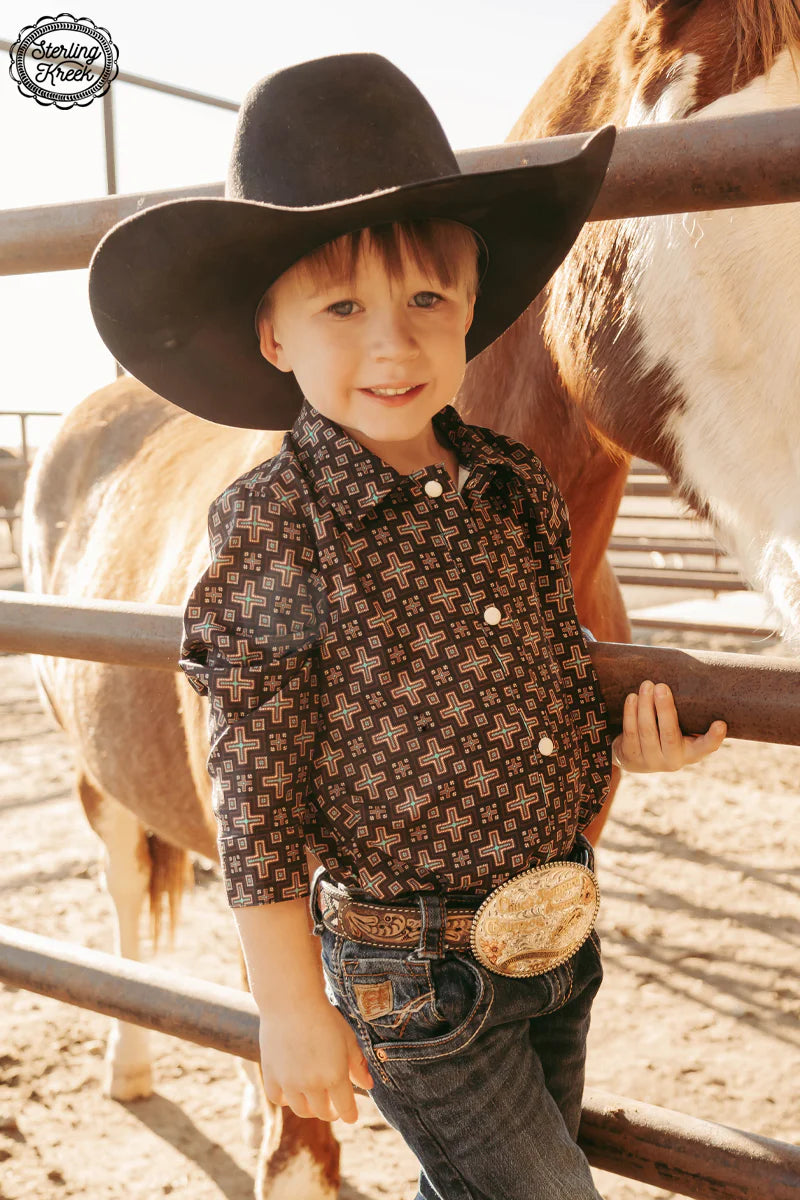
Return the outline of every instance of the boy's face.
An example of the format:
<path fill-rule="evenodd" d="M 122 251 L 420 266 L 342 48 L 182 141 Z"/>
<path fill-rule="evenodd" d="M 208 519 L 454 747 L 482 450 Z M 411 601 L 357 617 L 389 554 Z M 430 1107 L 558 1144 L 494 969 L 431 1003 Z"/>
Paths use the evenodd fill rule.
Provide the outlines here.
<path fill-rule="evenodd" d="M 272 285 L 272 317 L 261 320 L 260 341 L 262 355 L 284 372 L 293 371 L 301 389 L 312 406 L 379 453 L 381 443 L 428 443 L 432 416 L 455 398 L 466 369 L 465 337 L 472 321 L 475 299 L 460 280 L 446 289 L 426 275 L 404 254 L 402 281 L 393 283 L 366 236 L 354 286 L 329 283 L 315 296 L 315 286 L 292 268 Z M 406 397 L 382 398 L 369 389 L 410 385 L 415 387 Z"/>

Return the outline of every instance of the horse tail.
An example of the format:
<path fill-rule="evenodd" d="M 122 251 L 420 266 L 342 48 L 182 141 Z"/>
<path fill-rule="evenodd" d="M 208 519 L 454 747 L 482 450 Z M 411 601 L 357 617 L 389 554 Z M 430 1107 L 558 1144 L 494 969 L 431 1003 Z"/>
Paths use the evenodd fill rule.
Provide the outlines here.
<path fill-rule="evenodd" d="M 172 949 L 180 915 L 181 905 L 184 891 L 193 881 L 193 873 L 190 867 L 190 858 L 187 851 L 168 842 L 154 833 L 147 832 L 147 849 L 150 861 L 149 886 L 148 890 L 150 931 L 154 952 L 158 949 L 159 940 L 161 936 L 165 902 L 169 921 L 169 944 Z"/>

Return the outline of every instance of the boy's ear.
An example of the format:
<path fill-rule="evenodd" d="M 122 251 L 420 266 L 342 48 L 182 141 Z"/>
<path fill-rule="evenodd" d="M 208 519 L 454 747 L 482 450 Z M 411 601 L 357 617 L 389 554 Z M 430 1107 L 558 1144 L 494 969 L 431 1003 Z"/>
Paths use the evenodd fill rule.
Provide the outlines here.
<path fill-rule="evenodd" d="M 275 340 L 273 321 L 268 318 L 262 316 L 259 322 L 259 345 L 262 356 L 275 367 L 285 373 L 291 372 L 292 368 L 287 362 L 283 346 Z"/>
<path fill-rule="evenodd" d="M 465 336 L 473 322 L 476 297 L 474 294 L 471 298 L 465 324 Z"/>

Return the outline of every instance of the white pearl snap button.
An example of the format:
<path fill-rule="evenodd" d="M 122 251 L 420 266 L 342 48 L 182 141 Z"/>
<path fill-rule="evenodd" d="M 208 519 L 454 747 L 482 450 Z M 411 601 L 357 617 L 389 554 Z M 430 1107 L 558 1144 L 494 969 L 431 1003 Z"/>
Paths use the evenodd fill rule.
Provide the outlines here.
<path fill-rule="evenodd" d="M 549 737 L 543 736 L 539 741 L 538 746 L 539 752 L 544 755 L 549 755 L 553 753 L 554 749 L 554 743 Z"/>
<path fill-rule="evenodd" d="M 492 605 L 486 608 L 483 615 L 485 622 L 491 625 L 495 625 L 501 621 L 501 612 L 497 607 Z"/>
<path fill-rule="evenodd" d="M 427 480 L 424 486 L 425 493 L 432 497 L 437 497 L 441 495 L 443 491 L 441 483 L 436 480 Z"/>

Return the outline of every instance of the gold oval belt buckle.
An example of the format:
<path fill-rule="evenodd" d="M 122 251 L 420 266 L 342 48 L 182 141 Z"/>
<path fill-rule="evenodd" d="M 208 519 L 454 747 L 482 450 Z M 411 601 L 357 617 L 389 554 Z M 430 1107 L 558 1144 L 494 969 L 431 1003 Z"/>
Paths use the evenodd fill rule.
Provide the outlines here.
<path fill-rule="evenodd" d="M 470 944 L 474 955 L 480 963 L 497 974 L 518 977 L 542 974 L 569 959 L 588 937 L 595 923 L 600 898 L 598 881 L 593 871 L 579 862 L 557 861 L 532 868 L 506 881 L 488 895 L 474 914 L 470 928 Z"/>

